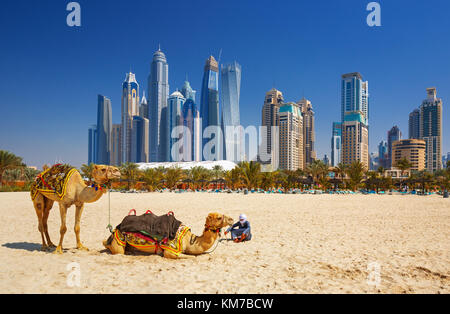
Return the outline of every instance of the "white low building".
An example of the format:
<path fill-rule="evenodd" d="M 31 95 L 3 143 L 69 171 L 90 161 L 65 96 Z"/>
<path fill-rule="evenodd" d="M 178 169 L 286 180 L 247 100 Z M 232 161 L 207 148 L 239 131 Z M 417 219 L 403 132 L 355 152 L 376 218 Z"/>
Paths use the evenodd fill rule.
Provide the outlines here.
<path fill-rule="evenodd" d="M 223 170 L 228 171 L 234 169 L 237 165 L 231 161 L 222 160 L 220 161 L 212 161 L 190 162 L 162 162 L 142 163 L 138 163 L 139 170 L 143 170 L 151 168 L 155 168 L 162 167 L 167 168 L 174 167 L 178 167 L 184 170 L 188 170 L 192 168 L 200 166 L 206 169 L 211 170 L 216 166 L 221 166 Z"/>

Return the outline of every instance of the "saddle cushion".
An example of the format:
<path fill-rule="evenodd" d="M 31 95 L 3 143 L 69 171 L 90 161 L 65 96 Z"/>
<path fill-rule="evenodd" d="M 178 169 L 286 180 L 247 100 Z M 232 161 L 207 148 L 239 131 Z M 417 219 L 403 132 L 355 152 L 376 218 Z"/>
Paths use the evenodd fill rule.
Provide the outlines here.
<path fill-rule="evenodd" d="M 34 183 L 32 184 L 30 193 L 33 201 L 39 192 L 54 193 L 61 199 L 65 196 L 66 193 L 67 183 L 70 178 L 77 169 L 67 164 L 57 164 L 48 169 L 41 173 L 37 176 Z"/>

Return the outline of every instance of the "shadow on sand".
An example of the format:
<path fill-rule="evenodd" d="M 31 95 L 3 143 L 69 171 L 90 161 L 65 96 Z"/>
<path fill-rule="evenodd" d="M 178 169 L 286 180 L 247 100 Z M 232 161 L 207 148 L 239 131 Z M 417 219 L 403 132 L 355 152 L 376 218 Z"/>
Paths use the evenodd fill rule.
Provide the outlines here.
<path fill-rule="evenodd" d="M 19 242 L 15 243 L 6 243 L 1 246 L 9 248 L 11 249 L 24 250 L 32 252 L 33 251 L 41 251 L 42 244 L 34 243 L 22 242 Z"/>

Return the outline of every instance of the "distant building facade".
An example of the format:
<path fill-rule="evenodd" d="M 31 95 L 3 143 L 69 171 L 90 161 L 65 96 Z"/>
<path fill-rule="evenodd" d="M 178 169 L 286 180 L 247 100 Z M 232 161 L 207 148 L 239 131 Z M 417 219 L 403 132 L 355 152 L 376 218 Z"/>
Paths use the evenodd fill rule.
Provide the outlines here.
<path fill-rule="evenodd" d="M 420 111 L 419 109 L 415 109 L 414 111 L 409 114 L 409 124 L 408 122 L 409 130 L 409 139 L 420 139 Z"/>
<path fill-rule="evenodd" d="M 122 140 L 121 131 L 122 125 L 120 124 L 113 124 L 112 127 L 111 153 L 110 162 L 111 165 L 119 166 L 122 164 L 122 160 L 121 147 L 122 149 L 121 140 Z"/>
<path fill-rule="evenodd" d="M 122 163 L 130 162 L 132 158 L 131 157 L 131 143 L 133 120 L 133 116 L 139 116 L 139 85 L 136 80 L 135 76 L 136 75 L 130 72 L 126 74 L 126 78 L 122 86 L 122 93 L 121 120 L 122 124 L 121 131 L 122 138 L 121 142 L 122 146 L 121 151 L 122 155 L 121 159 Z"/>
<path fill-rule="evenodd" d="M 278 147 L 277 143 L 278 137 L 276 134 L 272 134 L 272 127 L 278 126 L 278 115 L 280 107 L 283 103 L 284 100 L 282 92 L 277 90 L 274 88 L 267 92 L 265 96 L 264 103 L 262 111 L 262 121 L 261 125 L 267 130 L 262 132 L 262 141 L 263 143 L 259 150 L 260 150 L 259 154 L 262 159 L 261 162 L 264 164 L 272 164 L 273 165 L 277 163 L 277 161 L 273 159 L 278 155 Z"/>
<path fill-rule="evenodd" d="M 131 147 L 131 162 L 138 163 L 145 163 L 149 162 L 149 141 L 148 137 L 149 133 L 149 123 L 148 119 L 137 116 L 133 116 L 132 136 Z"/>
<path fill-rule="evenodd" d="M 356 161 L 360 161 L 368 170 L 370 166 L 369 159 L 369 138 L 368 127 L 364 122 L 366 120 L 362 112 L 347 112 L 342 125 L 342 151 L 341 160 L 344 165 L 349 165 Z"/>
<path fill-rule="evenodd" d="M 402 139 L 402 134 L 398 126 L 394 126 L 388 131 L 387 136 L 387 155 L 388 153 L 387 160 L 387 164 L 388 168 L 393 167 L 392 150 L 392 146 L 394 142 Z"/>
<path fill-rule="evenodd" d="M 97 125 L 92 125 L 88 130 L 88 164 L 95 163 L 93 164 L 97 163 L 97 146 L 98 148 L 97 141 Z"/>
<path fill-rule="evenodd" d="M 179 155 L 179 140 L 183 134 L 177 134 L 178 127 L 183 125 L 182 110 L 184 104 L 186 100 L 181 92 L 176 91 L 169 96 L 168 103 L 169 120 L 167 133 L 169 134 L 170 150 L 170 161 L 179 161 L 175 156 Z"/>
<path fill-rule="evenodd" d="M 111 101 L 106 97 L 98 94 L 97 127 L 97 155 L 96 162 L 100 164 L 109 165 L 110 163 L 111 146 L 112 118 L 112 114 Z"/>

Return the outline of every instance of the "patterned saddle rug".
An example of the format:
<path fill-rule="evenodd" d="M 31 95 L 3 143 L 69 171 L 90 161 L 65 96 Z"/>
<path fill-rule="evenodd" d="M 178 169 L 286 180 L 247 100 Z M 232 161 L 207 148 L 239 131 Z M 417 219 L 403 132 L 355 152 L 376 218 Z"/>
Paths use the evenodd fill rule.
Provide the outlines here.
<path fill-rule="evenodd" d="M 69 165 L 65 164 L 56 164 L 38 175 L 35 180 L 31 187 L 31 192 L 30 192 L 32 200 L 34 200 L 39 192 L 52 193 L 56 194 L 61 200 L 65 196 L 66 192 L 67 183 L 70 178 L 77 169 Z"/>
<path fill-rule="evenodd" d="M 163 250 L 167 250 L 171 252 L 177 256 L 182 252 L 182 240 L 190 228 L 182 224 L 181 224 L 178 229 L 175 236 L 172 240 L 165 239 L 161 241 L 157 237 L 147 236 L 140 233 L 134 232 L 123 232 L 123 233 L 116 229 L 114 231 L 113 236 L 119 244 L 124 247 L 128 244 L 133 247 L 139 250 L 153 249 L 156 254 L 159 248 Z"/>

